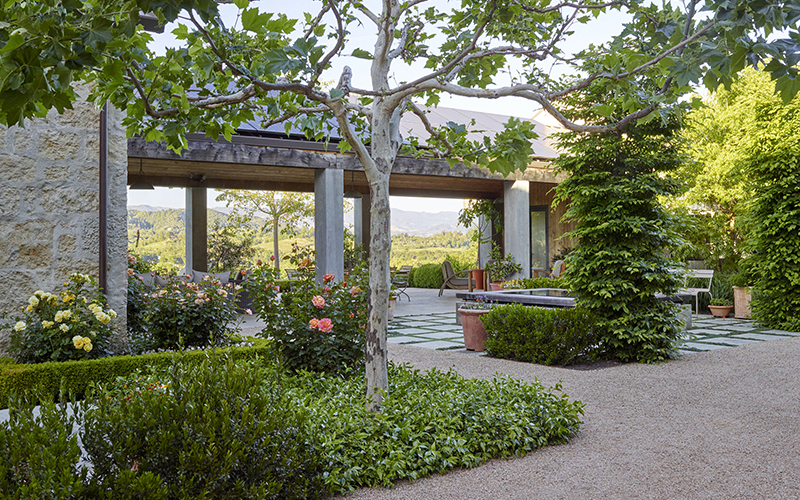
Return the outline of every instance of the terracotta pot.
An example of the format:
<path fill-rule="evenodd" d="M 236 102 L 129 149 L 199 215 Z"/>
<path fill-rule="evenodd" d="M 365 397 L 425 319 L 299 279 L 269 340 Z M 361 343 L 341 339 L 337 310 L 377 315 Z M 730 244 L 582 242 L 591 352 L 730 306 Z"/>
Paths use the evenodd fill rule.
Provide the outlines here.
<path fill-rule="evenodd" d="M 752 287 L 743 287 L 733 286 L 734 296 L 734 317 L 740 319 L 749 319 L 751 312 L 750 308 L 751 294 Z"/>
<path fill-rule="evenodd" d="M 390 298 L 389 300 L 388 321 L 392 321 L 394 316 L 394 311 L 397 298 Z"/>
<path fill-rule="evenodd" d="M 484 269 L 473 269 L 471 272 L 471 277 L 475 282 L 475 289 L 484 290 Z"/>
<path fill-rule="evenodd" d="M 714 317 L 724 318 L 728 316 L 731 312 L 734 306 L 720 306 L 708 305 L 709 309 Z"/>
<path fill-rule="evenodd" d="M 494 281 L 490 283 L 490 290 L 493 291 L 499 291 L 503 290 L 502 282 L 498 281 Z"/>
<path fill-rule="evenodd" d="M 480 319 L 481 316 L 491 311 L 487 310 L 464 309 L 460 309 L 464 341 L 466 349 L 478 352 L 485 351 L 484 342 L 488 336 L 483 324 Z"/>

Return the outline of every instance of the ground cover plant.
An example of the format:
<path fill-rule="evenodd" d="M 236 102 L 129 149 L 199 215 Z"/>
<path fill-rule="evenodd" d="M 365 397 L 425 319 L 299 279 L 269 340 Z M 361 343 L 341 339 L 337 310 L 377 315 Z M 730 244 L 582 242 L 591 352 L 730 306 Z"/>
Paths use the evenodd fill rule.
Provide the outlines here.
<path fill-rule="evenodd" d="M 0 425 L 0 444 L 15 442 L 14 446 L 0 446 L 0 486 L 3 494 L 14 497 L 24 490 L 29 497 L 52 498 L 46 492 L 69 487 L 75 498 L 198 498 L 314 498 L 351 491 L 362 486 L 386 485 L 460 467 L 474 467 L 491 458 L 521 455 L 545 445 L 567 442 L 580 428 L 583 403 L 568 400 L 559 387 L 547 388 L 501 376 L 491 380 L 468 380 L 452 372 L 431 371 L 423 374 L 406 366 L 389 365 L 392 382 L 381 413 L 370 413 L 365 406 L 365 379 L 356 369 L 339 374 L 285 373 L 271 359 L 239 363 L 213 353 L 199 366 L 182 365 L 179 358 L 168 368 L 123 378 L 96 390 L 91 398 L 73 405 L 73 416 L 53 405 L 43 405 L 40 424 L 26 414 L 25 405 L 16 400 L 11 410 L 14 419 Z M 94 469 L 91 476 L 80 466 L 75 437 L 69 435 L 75 422 Z M 52 469 L 42 468 L 36 458 L 49 452 L 49 446 L 64 452 L 56 459 L 42 462 Z"/>

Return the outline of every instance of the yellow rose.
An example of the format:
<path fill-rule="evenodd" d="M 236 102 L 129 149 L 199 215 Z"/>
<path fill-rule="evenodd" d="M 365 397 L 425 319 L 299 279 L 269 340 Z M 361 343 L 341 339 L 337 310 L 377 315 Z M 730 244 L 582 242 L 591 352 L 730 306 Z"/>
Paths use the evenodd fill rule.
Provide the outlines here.
<path fill-rule="evenodd" d="M 34 294 L 35 297 L 41 298 L 47 294 L 41 290 L 37 290 Z"/>
<path fill-rule="evenodd" d="M 61 324 L 59 327 L 59 329 L 63 332 L 67 332 L 70 328 L 69 326 L 65 324 Z"/>
<path fill-rule="evenodd" d="M 23 321 L 19 321 L 15 324 L 14 329 L 14 330 L 18 332 L 24 330 L 27 326 L 25 322 Z"/>
<path fill-rule="evenodd" d="M 110 309 L 109 309 L 107 313 L 111 318 L 115 318 L 117 317 L 117 313 L 114 310 Z"/>
<path fill-rule="evenodd" d="M 89 341 L 84 343 L 83 348 L 86 352 L 90 352 L 92 350 L 93 346 L 91 342 Z M 83 338 L 86 340 L 89 340 L 85 338 Z"/>
<path fill-rule="evenodd" d="M 42 327 L 46 329 L 47 329 L 53 326 L 54 323 L 50 321 L 44 320 L 46 321 L 42 321 Z"/>
<path fill-rule="evenodd" d="M 29 305 L 26 308 L 25 306 L 25 311 L 30 312 L 34 311 L 33 310 L 33 306 Z"/>
<path fill-rule="evenodd" d="M 72 338 L 72 340 L 74 345 L 76 349 L 82 349 L 84 346 L 84 338 L 78 335 L 77 335 Z"/>
<path fill-rule="evenodd" d="M 31 296 L 28 301 L 30 306 L 35 307 L 39 304 L 39 299 L 35 296 Z"/>

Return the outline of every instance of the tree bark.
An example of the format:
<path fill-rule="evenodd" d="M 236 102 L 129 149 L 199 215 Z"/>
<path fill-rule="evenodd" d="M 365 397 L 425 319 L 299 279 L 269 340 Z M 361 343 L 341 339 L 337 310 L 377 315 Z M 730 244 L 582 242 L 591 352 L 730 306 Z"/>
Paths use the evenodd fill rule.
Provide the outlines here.
<path fill-rule="evenodd" d="M 272 230 L 273 234 L 273 254 L 275 258 L 274 261 L 274 268 L 280 271 L 280 266 L 279 243 L 278 244 L 279 228 L 278 220 L 277 216 L 273 218 Z"/>

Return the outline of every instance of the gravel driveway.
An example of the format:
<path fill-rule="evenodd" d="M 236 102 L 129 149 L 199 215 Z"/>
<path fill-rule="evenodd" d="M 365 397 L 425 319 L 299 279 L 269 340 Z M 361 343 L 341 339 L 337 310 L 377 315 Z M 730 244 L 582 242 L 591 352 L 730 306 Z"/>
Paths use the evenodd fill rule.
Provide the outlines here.
<path fill-rule="evenodd" d="M 458 470 L 389 488 L 363 489 L 346 498 L 357 499 L 800 499 L 800 337 L 685 355 L 682 359 L 658 365 L 616 364 L 600 369 L 580 371 L 506 361 L 480 356 L 390 344 L 390 359 L 424 369 L 435 367 L 446 370 L 451 367 L 468 378 L 490 378 L 497 372 L 550 386 L 562 380 L 564 393 L 587 404 L 584 426 L 569 444 L 541 449 L 521 458 L 495 460 L 471 470 Z"/>

